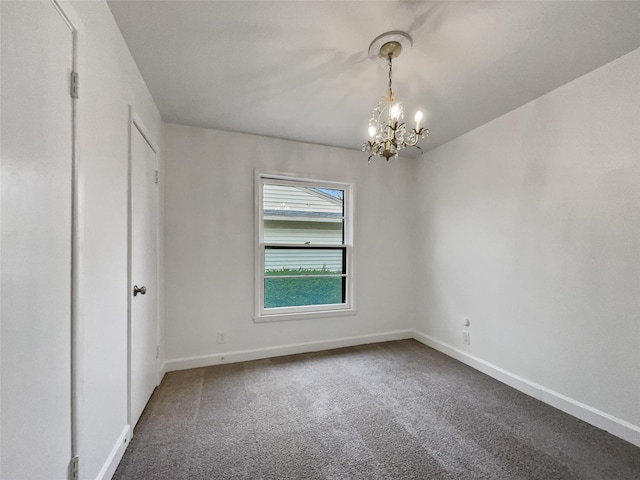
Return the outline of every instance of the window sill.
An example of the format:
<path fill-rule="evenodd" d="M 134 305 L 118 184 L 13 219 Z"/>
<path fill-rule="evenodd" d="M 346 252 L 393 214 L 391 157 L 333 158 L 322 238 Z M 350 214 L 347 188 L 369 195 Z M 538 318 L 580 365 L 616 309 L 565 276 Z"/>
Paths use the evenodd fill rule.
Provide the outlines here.
<path fill-rule="evenodd" d="M 270 314 L 254 316 L 254 323 L 265 323 L 283 321 L 322 318 L 357 315 L 357 309 L 343 309 L 341 310 L 333 310 L 319 311 L 281 314 Z"/>

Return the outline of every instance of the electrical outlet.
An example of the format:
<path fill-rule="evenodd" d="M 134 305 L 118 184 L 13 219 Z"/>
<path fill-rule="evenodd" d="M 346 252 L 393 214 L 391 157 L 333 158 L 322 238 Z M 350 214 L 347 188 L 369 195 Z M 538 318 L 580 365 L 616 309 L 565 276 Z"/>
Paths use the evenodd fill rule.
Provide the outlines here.
<path fill-rule="evenodd" d="M 470 333 L 468 332 L 463 332 L 462 340 L 464 345 L 470 345 Z"/>
<path fill-rule="evenodd" d="M 224 332 L 218 332 L 217 337 L 217 342 L 218 344 L 222 344 L 226 343 L 226 333 Z"/>

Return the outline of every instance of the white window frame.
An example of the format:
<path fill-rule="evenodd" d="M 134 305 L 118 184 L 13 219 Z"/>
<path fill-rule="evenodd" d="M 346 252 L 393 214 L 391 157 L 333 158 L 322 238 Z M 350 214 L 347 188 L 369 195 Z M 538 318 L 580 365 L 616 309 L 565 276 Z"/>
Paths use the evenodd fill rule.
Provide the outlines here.
<path fill-rule="evenodd" d="M 355 185 L 351 182 L 304 177 L 292 174 L 262 172 L 255 170 L 255 268 L 255 308 L 254 322 L 266 322 L 352 315 L 356 314 L 354 294 L 354 286 L 355 280 L 353 243 L 354 221 L 353 212 Z M 346 252 L 346 269 L 345 302 L 337 304 L 264 308 L 265 249 L 270 245 L 287 246 L 286 244 L 268 244 L 264 243 L 263 192 L 265 184 L 301 186 L 318 188 L 337 189 L 344 191 L 344 240 L 343 247 Z M 311 245 L 307 248 L 327 247 L 328 245 Z M 298 248 L 304 245 L 296 244 L 291 246 Z"/>

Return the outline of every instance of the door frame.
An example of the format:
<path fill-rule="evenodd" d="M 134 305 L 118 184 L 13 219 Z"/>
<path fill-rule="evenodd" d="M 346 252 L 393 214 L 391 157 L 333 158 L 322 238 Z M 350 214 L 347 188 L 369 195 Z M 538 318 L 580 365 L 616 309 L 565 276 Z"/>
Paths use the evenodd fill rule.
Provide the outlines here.
<path fill-rule="evenodd" d="M 129 135 L 127 203 L 127 420 L 129 427 L 129 437 L 132 438 L 134 426 L 132 419 L 132 387 L 131 383 L 132 351 L 132 291 L 133 287 L 132 272 L 132 188 L 133 136 L 136 130 L 140 133 L 154 153 L 157 168 L 159 169 L 157 144 L 152 139 L 142 120 L 136 113 L 133 105 L 129 104 Z M 155 198 L 156 204 L 156 285 L 158 285 L 158 295 L 156 295 L 156 345 L 160 346 L 160 277 L 159 273 L 160 257 L 160 233 L 159 229 L 160 225 L 159 218 L 160 214 L 159 189 Z M 156 357 L 156 386 L 160 380 L 159 358 Z"/>
<path fill-rule="evenodd" d="M 79 308 L 79 263 L 81 244 L 80 224 L 81 220 L 81 211 L 80 192 L 83 187 L 79 173 L 78 140 L 78 114 L 79 106 L 77 97 L 71 97 L 71 176 L 70 180 L 71 192 L 71 203 L 70 268 L 71 272 L 70 301 L 70 382 L 71 389 L 70 402 L 70 418 L 71 460 L 72 464 L 77 461 L 79 450 L 82 358 L 80 353 L 82 349 L 82 325 L 78 314 Z M 69 0 L 49 0 L 71 32 L 72 38 L 72 54 L 71 71 L 79 73 L 83 64 L 79 38 L 84 33 L 84 25 L 73 6 Z"/>

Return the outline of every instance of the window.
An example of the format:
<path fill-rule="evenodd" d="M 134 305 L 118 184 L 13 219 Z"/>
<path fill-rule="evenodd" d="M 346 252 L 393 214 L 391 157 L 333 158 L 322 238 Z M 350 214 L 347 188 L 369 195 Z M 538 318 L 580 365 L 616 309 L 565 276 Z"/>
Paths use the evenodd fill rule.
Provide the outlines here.
<path fill-rule="evenodd" d="M 257 234 L 256 251 L 256 321 L 278 320 L 349 314 L 354 313 L 352 261 L 352 225 L 351 221 L 352 198 L 352 185 L 347 183 L 306 179 L 288 176 L 257 173 L 256 178 L 256 230 Z"/>

